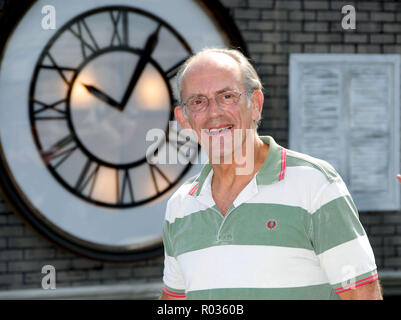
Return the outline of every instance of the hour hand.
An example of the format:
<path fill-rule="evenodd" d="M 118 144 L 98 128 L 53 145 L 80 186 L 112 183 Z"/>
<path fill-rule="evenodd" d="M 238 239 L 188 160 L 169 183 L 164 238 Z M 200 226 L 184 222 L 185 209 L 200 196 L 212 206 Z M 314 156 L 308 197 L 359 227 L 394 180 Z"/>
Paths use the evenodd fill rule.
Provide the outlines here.
<path fill-rule="evenodd" d="M 81 84 L 86 88 L 88 92 L 95 96 L 99 99 L 111 106 L 119 110 L 119 111 L 123 111 L 122 110 L 119 103 L 109 96 L 95 87 L 91 85 L 87 85 L 83 83 Z"/>

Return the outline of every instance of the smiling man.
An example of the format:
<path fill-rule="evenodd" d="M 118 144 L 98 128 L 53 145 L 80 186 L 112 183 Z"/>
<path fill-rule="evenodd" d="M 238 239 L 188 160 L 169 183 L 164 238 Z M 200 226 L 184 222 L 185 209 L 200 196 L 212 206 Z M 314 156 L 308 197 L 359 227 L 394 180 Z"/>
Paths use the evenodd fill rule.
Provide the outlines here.
<path fill-rule="evenodd" d="M 209 161 L 197 176 L 189 180 L 177 190 L 168 202 L 163 234 L 165 255 L 163 299 L 382 299 L 373 252 L 365 232 L 358 218 L 358 212 L 342 179 L 329 163 L 280 147 L 271 136 L 259 136 L 256 131 L 264 100 L 261 82 L 254 68 L 239 51 L 224 49 L 205 49 L 185 62 L 176 76 L 180 106 L 175 107 L 175 116 L 183 128 L 194 130 L 202 147 L 209 156 Z"/>

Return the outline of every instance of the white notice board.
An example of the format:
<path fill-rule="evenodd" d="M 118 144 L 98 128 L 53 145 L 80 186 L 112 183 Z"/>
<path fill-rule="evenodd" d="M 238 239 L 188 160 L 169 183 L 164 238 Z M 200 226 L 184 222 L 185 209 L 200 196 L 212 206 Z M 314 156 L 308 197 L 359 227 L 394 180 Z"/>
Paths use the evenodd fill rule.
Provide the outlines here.
<path fill-rule="evenodd" d="M 400 170 L 400 56 L 381 54 L 290 54 L 290 80 L 289 89 L 290 111 L 289 148 L 328 161 L 339 172 L 346 184 L 359 210 L 363 211 L 400 210 L 400 185 L 395 177 Z"/>

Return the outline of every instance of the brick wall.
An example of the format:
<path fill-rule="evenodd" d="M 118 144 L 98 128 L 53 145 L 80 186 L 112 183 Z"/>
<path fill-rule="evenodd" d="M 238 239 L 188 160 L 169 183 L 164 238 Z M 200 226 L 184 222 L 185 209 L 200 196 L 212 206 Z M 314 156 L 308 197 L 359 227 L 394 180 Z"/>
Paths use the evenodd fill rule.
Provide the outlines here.
<path fill-rule="evenodd" d="M 288 71 L 289 53 L 401 53 L 401 3 L 394 1 L 333 1 L 295 0 L 291 1 L 279 0 L 222 0 L 237 24 L 248 46 L 249 51 L 266 89 L 266 97 L 260 133 L 272 135 L 281 145 L 288 146 Z M 135 282 L 160 281 L 163 267 L 163 256 L 133 263 L 108 263 L 89 260 L 63 250 L 39 236 L 12 213 L 6 204 L 0 199 L 0 290 L 30 288 L 41 288 L 41 267 L 46 264 L 52 264 L 57 270 L 57 288 L 88 285 Z M 401 212 L 367 212 L 360 215 L 374 250 L 379 270 L 399 270 L 401 266 Z M 356 30 L 341 30 L 341 7 L 351 3 L 356 9 Z"/>
<path fill-rule="evenodd" d="M 114 263 L 91 260 L 66 251 L 41 237 L 14 214 L 10 210 L 4 202 L 0 199 L 0 290 L 15 289 L 41 288 L 41 283 L 43 275 L 41 271 L 43 266 L 47 264 L 53 265 L 56 270 L 57 288 L 76 286 L 127 283 L 140 283 L 154 281 L 160 281 L 163 265 L 163 257 L 130 263 Z"/>

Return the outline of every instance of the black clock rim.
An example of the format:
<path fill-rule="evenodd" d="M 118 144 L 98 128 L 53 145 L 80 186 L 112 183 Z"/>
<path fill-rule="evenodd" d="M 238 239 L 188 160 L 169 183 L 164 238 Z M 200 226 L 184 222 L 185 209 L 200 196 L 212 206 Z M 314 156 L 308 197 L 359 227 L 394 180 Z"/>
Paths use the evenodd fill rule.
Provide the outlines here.
<path fill-rule="evenodd" d="M 63 249 L 88 258 L 102 261 L 119 262 L 131 262 L 150 258 L 162 255 L 164 250 L 162 242 L 154 246 L 129 252 L 125 251 L 106 251 L 95 247 L 91 247 L 72 241 L 71 237 L 67 237 L 59 230 L 53 229 L 45 224 L 43 220 L 39 220 L 28 205 L 27 199 L 23 199 L 22 194 L 17 190 L 18 186 L 12 179 L 7 169 L 5 160 L 2 155 L 3 151 L 0 140 L 0 193 L 14 213 L 25 221 L 31 227 L 42 236 L 49 240 L 57 246 Z M 214 21 L 231 44 L 231 47 L 241 50 L 245 56 L 249 56 L 247 46 L 237 26 L 234 22 L 227 9 L 217 0 L 197 0 L 199 4 L 203 6 L 214 19 Z M 6 14 L 0 12 L 0 28 L 2 31 L 0 34 L 0 73 L 3 56 L 8 39 L 28 11 L 38 0 L 19 0 L 18 6 L 12 7 L 9 1 L 6 1 L 3 10 Z"/>
<path fill-rule="evenodd" d="M 205 8 L 212 17 L 216 24 L 227 38 L 228 41 L 231 42 L 231 48 L 237 49 L 241 51 L 245 56 L 249 58 L 249 53 L 247 45 L 241 33 L 229 12 L 228 9 L 221 4 L 220 0 L 197 0 L 197 2 Z"/>
<path fill-rule="evenodd" d="M 203 6 L 214 19 L 216 24 L 231 43 L 231 47 L 241 50 L 245 56 L 249 57 L 249 52 L 246 43 L 228 10 L 221 4 L 219 0 L 196 0 L 199 4 Z M 5 4 L 2 11 L 8 13 L 6 14 L 0 12 L 0 28 L 3 32 L 0 32 L 0 71 L 1 69 L 1 63 L 7 41 L 10 35 L 12 34 L 19 23 L 28 11 L 38 0 L 18 0 L 18 6 L 10 6 L 11 0 L 5 0 Z"/>

